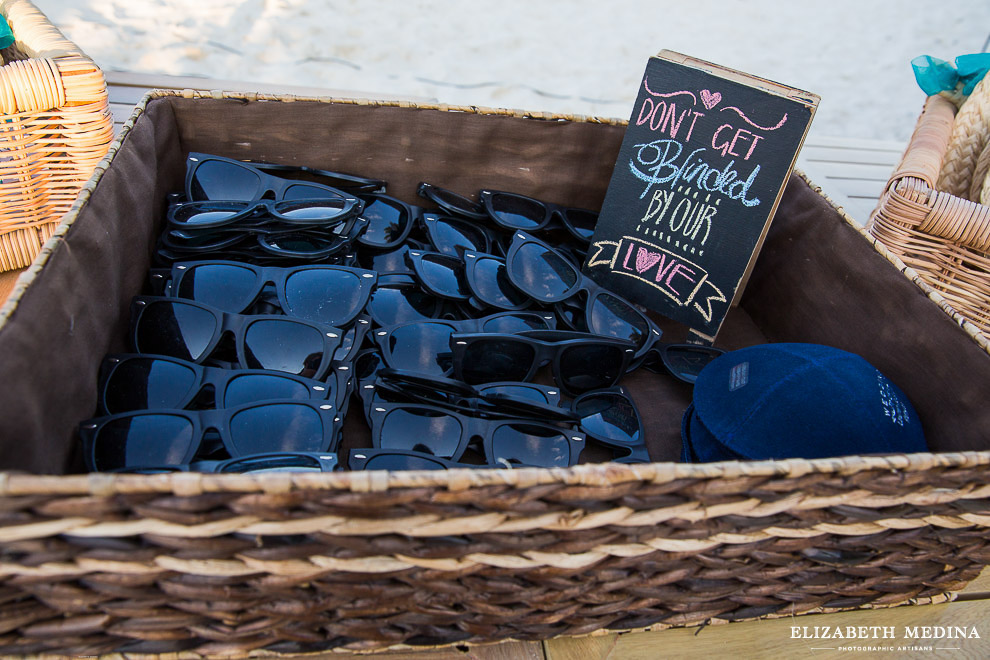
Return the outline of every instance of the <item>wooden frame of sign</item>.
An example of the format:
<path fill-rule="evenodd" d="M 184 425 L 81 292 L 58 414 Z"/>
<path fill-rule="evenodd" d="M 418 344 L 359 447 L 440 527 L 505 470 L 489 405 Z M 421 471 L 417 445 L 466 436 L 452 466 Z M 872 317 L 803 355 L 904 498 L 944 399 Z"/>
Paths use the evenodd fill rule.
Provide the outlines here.
<path fill-rule="evenodd" d="M 817 95 L 665 50 L 649 60 L 602 207 L 583 271 L 598 283 L 645 307 L 684 324 L 701 342 L 712 343 L 730 306 L 738 303 L 820 99 Z"/>

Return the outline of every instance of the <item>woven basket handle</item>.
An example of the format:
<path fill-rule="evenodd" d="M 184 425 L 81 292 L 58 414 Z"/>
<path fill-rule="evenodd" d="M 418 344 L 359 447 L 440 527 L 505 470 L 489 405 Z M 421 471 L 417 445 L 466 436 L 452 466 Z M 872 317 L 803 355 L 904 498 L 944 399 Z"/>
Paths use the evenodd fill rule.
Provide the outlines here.
<path fill-rule="evenodd" d="M 84 53 L 49 22 L 45 15 L 28 0 L 0 0 L 0 14 L 5 16 L 16 40 L 16 47 L 29 58 L 55 58 L 68 56 L 85 57 Z"/>
<path fill-rule="evenodd" d="M 940 95 L 935 95 L 928 98 L 905 152 L 905 156 L 892 175 L 892 181 L 906 177 L 913 177 L 921 180 L 934 190 L 942 166 L 942 162 L 948 146 L 956 111 L 956 107 L 951 101 Z"/>
<path fill-rule="evenodd" d="M 973 186 L 979 158 L 990 140 L 990 76 L 985 76 L 976 86 L 973 91 L 960 108 L 956 116 L 936 187 L 940 190 L 971 200 L 970 193 Z M 976 185 L 982 188 L 982 178 Z"/>

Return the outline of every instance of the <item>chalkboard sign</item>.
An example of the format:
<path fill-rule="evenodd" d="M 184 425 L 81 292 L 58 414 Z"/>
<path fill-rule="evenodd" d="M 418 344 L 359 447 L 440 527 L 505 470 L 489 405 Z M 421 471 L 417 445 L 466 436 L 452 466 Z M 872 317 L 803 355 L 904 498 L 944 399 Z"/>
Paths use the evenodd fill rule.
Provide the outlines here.
<path fill-rule="evenodd" d="M 705 340 L 713 340 L 728 310 L 741 293 L 819 101 L 819 96 L 664 50 L 648 63 L 598 220 L 584 270 L 594 281 L 687 326 Z"/>

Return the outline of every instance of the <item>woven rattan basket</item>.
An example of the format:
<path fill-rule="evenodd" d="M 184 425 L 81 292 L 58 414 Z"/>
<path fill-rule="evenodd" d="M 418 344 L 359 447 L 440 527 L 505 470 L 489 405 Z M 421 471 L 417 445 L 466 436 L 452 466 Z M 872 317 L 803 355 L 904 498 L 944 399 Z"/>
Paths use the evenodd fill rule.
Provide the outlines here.
<path fill-rule="evenodd" d="M 0 271 L 22 268 L 30 263 L 107 151 L 113 138 L 113 127 L 104 77 L 97 65 L 61 34 L 29 0 L 1 0 L 0 11 L 10 24 L 16 43 L 3 51 L 3 65 L 0 69 L 0 238 Z"/>
<path fill-rule="evenodd" d="M 981 398 L 990 385 L 990 352 L 982 334 L 968 335 L 932 301 L 933 293 L 901 274 L 902 264 L 797 174 L 789 183 L 742 301 L 719 334 L 726 347 L 769 341 L 818 341 L 862 354 L 905 389 L 925 423 L 933 454 L 678 465 L 680 417 L 689 398 L 675 380 L 639 372 L 623 382 L 638 400 L 650 437 L 671 435 L 674 445 L 651 444 L 652 464 L 589 463 L 569 468 L 243 475 L 73 473 L 74 429 L 93 410 L 99 361 L 120 343 L 129 300 L 145 282 L 151 246 L 163 223 L 163 195 L 181 187 L 189 150 L 376 174 L 388 179 L 390 192 L 412 203 L 420 179 L 470 192 L 485 184 L 581 205 L 601 203 L 624 131 L 623 123 L 601 119 L 344 99 L 313 99 L 189 91 L 152 93 L 138 108 L 98 174 L 0 311 L 0 382 L 17 382 L 0 399 L 0 539 L 0 654 L 170 653 L 172 658 L 443 645 L 692 625 L 850 609 L 946 601 L 990 564 L 990 451 L 986 451 L 990 414 Z M 358 426 L 345 426 L 345 443 L 360 435 Z"/>
<path fill-rule="evenodd" d="M 942 95 L 928 98 L 900 165 L 895 170 L 869 224 L 869 232 L 918 273 L 922 279 L 939 292 L 952 307 L 986 334 L 990 333 L 990 207 L 937 188 L 940 180 L 945 181 L 943 163 L 952 137 L 957 109 L 955 104 Z"/>

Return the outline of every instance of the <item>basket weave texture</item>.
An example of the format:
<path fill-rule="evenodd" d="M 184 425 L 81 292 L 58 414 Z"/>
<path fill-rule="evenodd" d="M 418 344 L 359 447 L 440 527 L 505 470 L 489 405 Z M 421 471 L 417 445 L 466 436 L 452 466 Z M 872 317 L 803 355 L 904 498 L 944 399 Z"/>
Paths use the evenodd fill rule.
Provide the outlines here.
<path fill-rule="evenodd" d="M 990 163 L 990 151 L 986 148 L 990 138 L 990 79 L 984 79 L 959 109 L 949 98 L 939 95 L 928 98 L 902 160 L 894 172 L 869 223 L 869 232 L 916 272 L 924 281 L 943 295 L 948 304 L 985 334 L 990 334 L 990 205 L 990 184 L 986 176 Z"/>
<path fill-rule="evenodd" d="M 29 0 L 1 0 L 0 11 L 10 24 L 16 40 L 14 45 L 2 51 L 4 64 L 0 69 L 0 271 L 12 270 L 29 265 L 61 218 L 69 209 L 96 166 L 106 154 L 113 139 L 113 124 L 104 77 L 97 65 L 59 32 Z"/>

